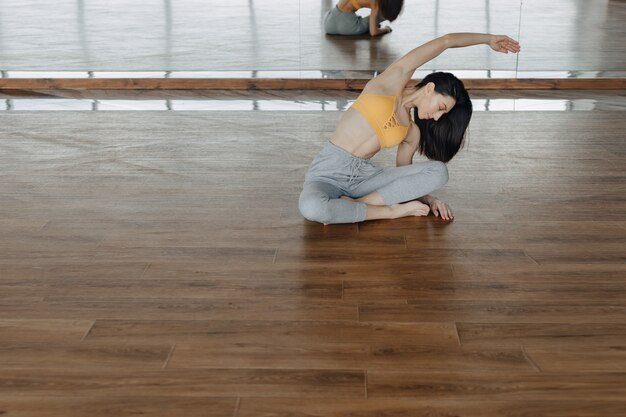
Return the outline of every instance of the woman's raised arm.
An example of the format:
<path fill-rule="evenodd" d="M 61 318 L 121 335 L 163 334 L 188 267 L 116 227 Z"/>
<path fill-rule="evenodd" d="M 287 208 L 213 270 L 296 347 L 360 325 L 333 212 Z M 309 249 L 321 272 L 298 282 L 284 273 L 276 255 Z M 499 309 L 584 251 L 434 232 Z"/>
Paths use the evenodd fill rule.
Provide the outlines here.
<path fill-rule="evenodd" d="M 487 44 L 493 49 L 498 52 L 506 53 L 510 52 L 517 53 L 520 49 L 519 43 L 507 36 L 475 33 L 451 33 L 432 40 L 412 50 L 394 62 L 379 76 L 375 78 L 384 84 L 385 87 L 404 88 L 411 78 L 415 70 L 436 57 L 449 48 L 454 48 L 463 47 L 481 44 Z"/>

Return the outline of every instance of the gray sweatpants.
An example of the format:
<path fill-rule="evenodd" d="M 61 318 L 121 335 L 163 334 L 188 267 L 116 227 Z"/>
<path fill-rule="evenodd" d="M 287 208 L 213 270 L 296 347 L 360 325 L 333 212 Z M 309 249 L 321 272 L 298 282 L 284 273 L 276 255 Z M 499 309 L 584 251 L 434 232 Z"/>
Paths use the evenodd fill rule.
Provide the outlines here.
<path fill-rule="evenodd" d="M 342 12 L 335 6 L 324 15 L 324 26 L 326 34 L 335 35 L 361 35 L 369 32 L 369 16 L 363 17 L 359 16 L 353 12 Z"/>
<path fill-rule="evenodd" d="M 299 208 L 302 215 L 309 220 L 327 224 L 361 222 L 366 218 L 367 204 L 339 199 L 340 196 L 359 198 L 376 191 L 381 195 L 385 204 L 389 205 L 413 200 L 430 193 L 446 184 L 448 177 L 446 165 L 438 161 L 425 161 L 406 166 L 386 169 L 374 165 L 368 160 L 359 158 L 328 142 L 313 161 L 305 177 L 304 187 L 299 199 Z"/>

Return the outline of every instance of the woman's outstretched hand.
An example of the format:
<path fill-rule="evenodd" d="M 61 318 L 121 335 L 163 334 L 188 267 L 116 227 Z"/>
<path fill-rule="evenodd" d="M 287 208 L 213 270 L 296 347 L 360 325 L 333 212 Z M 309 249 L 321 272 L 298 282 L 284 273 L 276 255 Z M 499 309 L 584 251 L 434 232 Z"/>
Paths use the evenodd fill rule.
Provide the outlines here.
<path fill-rule="evenodd" d="M 429 204 L 431 211 L 435 216 L 439 216 L 444 220 L 453 220 L 453 215 L 449 205 L 441 201 L 434 197 Z"/>
<path fill-rule="evenodd" d="M 495 51 L 505 53 L 510 53 L 508 52 L 517 53 L 520 51 L 520 47 L 519 43 L 515 40 L 507 36 L 503 35 L 491 35 L 491 39 L 488 45 Z"/>

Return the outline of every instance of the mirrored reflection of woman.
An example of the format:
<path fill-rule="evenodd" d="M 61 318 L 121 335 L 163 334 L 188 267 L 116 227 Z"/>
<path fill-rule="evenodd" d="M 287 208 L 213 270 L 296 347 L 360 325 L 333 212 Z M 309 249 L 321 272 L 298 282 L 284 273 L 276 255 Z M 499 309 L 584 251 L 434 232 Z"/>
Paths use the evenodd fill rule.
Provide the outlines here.
<path fill-rule="evenodd" d="M 326 34 L 333 35 L 360 35 L 368 33 L 372 36 L 377 36 L 392 32 L 390 26 L 381 26 L 382 22 L 387 21 L 391 22 L 395 20 L 401 12 L 403 4 L 403 0 L 339 0 L 336 6 L 326 13 L 324 17 L 324 27 Z M 356 11 L 362 8 L 368 8 L 372 10 L 369 16 L 362 17 L 356 14 Z"/>

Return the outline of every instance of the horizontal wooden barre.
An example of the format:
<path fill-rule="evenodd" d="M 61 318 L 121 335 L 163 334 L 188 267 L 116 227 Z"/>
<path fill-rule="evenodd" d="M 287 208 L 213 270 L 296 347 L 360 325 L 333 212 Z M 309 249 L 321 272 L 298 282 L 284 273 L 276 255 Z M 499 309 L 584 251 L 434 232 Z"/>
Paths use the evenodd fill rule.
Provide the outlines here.
<path fill-rule="evenodd" d="M 291 79 L 269 78 L 177 78 L 173 79 L 155 78 L 106 78 L 94 79 L 72 78 L 5 78 L 0 80 L 0 90 L 59 90 L 64 89 L 87 90 L 350 90 L 357 91 L 362 90 L 369 79 Z M 502 90 L 613 90 L 626 89 L 626 78 L 539 79 L 504 79 L 464 79 L 465 88 L 487 90 L 493 89 Z"/>

